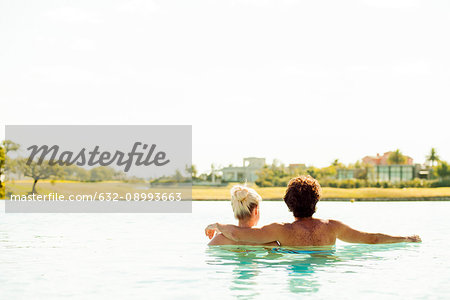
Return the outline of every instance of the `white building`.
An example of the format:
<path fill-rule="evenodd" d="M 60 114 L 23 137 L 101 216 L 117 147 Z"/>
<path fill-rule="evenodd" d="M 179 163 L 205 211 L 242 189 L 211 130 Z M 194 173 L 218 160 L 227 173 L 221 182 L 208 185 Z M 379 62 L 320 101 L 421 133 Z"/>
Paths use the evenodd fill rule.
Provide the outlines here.
<path fill-rule="evenodd" d="M 255 182 L 258 178 L 257 173 L 262 170 L 265 164 L 265 158 L 249 157 L 243 159 L 243 167 L 237 167 L 229 166 L 231 167 L 226 167 L 221 170 L 223 175 L 223 181 L 234 182 L 241 182 L 245 181 L 250 182 Z"/>

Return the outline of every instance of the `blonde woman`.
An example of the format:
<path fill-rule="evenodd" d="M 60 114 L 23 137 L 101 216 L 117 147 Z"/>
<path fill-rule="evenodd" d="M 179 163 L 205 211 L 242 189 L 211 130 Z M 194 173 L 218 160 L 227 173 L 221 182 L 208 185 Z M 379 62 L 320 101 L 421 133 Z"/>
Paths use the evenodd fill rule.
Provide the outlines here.
<path fill-rule="evenodd" d="M 261 196 L 253 189 L 245 186 L 238 185 L 231 187 L 231 204 L 235 217 L 238 221 L 238 226 L 244 228 L 251 228 L 257 225 L 260 217 L 260 204 L 262 200 Z M 255 245 L 255 243 L 237 242 L 227 238 L 221 232 L 212 239 L 208 245 Z M 272 242 L 264 245 L 278 245 L 278 242 Z M 211 236 L 209 234 L 209 238 L 213 237 L 214 231 Z"/>

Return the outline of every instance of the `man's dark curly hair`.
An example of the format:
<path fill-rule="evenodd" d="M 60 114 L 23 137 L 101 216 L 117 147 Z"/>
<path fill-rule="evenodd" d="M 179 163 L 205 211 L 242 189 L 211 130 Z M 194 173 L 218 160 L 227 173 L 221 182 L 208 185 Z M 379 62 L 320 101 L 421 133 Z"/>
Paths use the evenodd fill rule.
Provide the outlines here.
<path fill-rule="evenodd" d="M 307 217 L 311 217 L 315 213 L 316 209 L 316 205 L 320 198 L 321 194 L 321 187 L 318 181 L 311 176 L 307 175 L 308 176 L 301 176 L 294 178 L 289 181 L 287 189 L 284 198 L 284 200 L 290 211 L 293 212 L 294 216 L 298 218 Z"/>

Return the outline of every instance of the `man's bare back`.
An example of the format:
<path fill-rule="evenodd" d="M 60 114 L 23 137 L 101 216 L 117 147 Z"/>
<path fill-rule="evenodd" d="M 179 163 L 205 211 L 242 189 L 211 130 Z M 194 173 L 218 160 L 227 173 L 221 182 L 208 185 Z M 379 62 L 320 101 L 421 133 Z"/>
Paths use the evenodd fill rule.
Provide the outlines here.
<path fill-rule="evenodd" d="M 281 224 L 280 231 L 281 240 L 280 245 L 301 246 L 316 246 L 331 245 L 335 244 L 336 236 L 332 223 L 328 220 L 315 219 L 311 218 L 306 220 L 298 221 L 291 223 L 287 223 Z"/>

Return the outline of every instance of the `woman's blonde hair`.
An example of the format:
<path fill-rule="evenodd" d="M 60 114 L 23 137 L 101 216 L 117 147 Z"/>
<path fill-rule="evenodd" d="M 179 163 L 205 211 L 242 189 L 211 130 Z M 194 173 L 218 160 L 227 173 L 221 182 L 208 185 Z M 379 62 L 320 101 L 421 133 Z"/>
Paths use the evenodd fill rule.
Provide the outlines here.
<path fill-rule="evenodd" d="M 238 219 L 243 219 L 249 217 L 255 207 L 259 205 L 259 204 L 262 199 L 260 195 L 253 189 L 245 186 L 237 185 L 232 187 L 230 191 L 231 195 L 231 203 L 235 218 Z"/>

